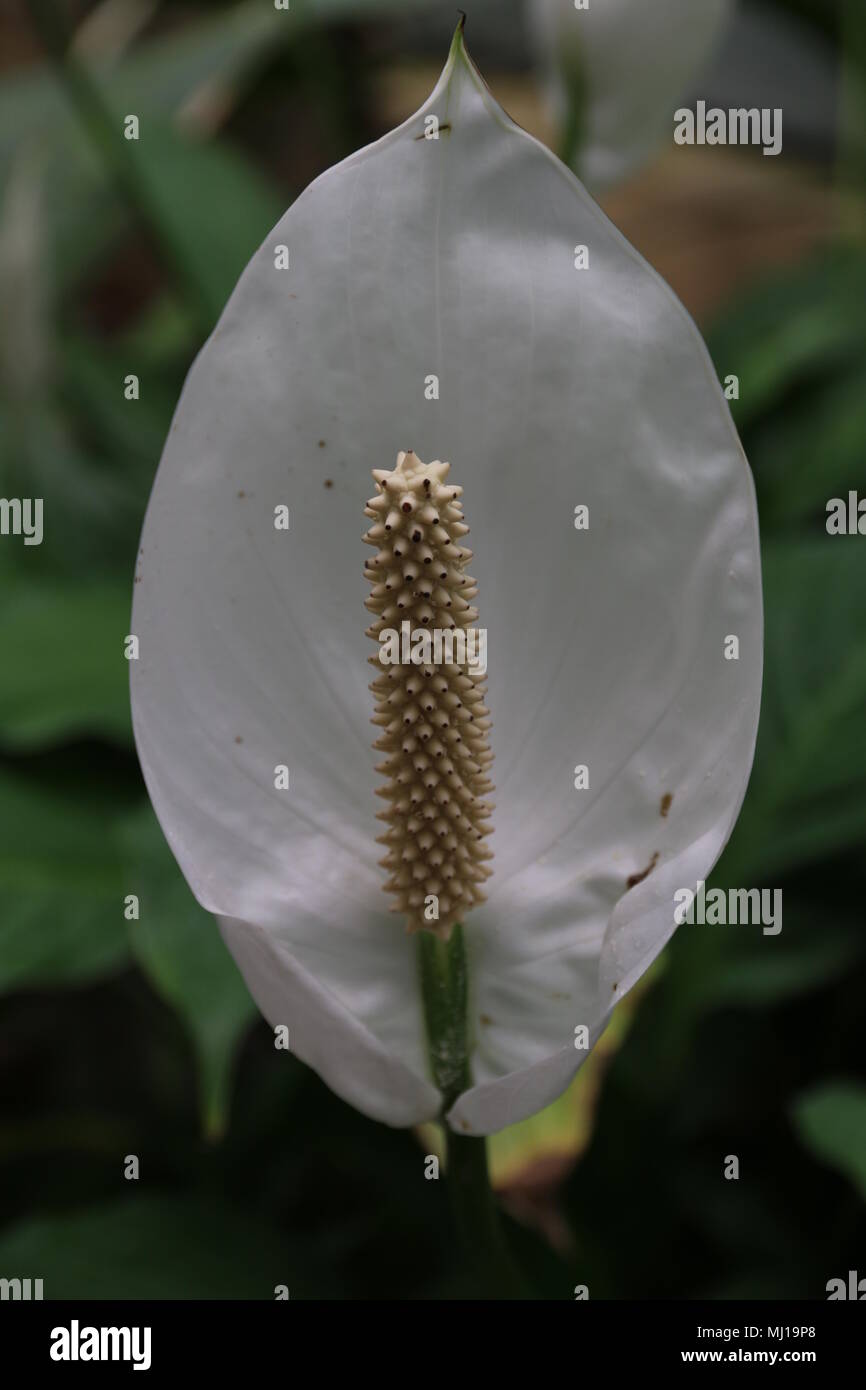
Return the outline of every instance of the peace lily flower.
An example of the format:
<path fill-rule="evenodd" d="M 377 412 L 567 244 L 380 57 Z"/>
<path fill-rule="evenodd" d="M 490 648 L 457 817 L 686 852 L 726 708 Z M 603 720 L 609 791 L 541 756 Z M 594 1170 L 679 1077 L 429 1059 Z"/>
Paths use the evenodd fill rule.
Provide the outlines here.
<path fill-rule="evenodd" d="M 707 877 L 736 820 L 753 756 L 761 673 L 761 609 L 757 522 L 752 480 L 703 341 L 681 305 L 556 158 L 507 118 L 472 65 L 459 30 L 439 82 L 423 107 L 399 128 L 319 177 L 287 212 L 251 261 L 189 376 L 163 453 L 143 531 L 132 618 L 141 656 L 131 667 L 135 735 L 147 786 L 167 838 L 197 899 L 212 913 L 262 1013 L 339 1095 L 373 1118 L 401 1127 L 444 1116 L 458 1134 L 485 1135 L 536 1112 L 564 1090 L 621 1000 L 674 932 L 674 892 Z M 371 643 L 405 611 L 410 624 L 487 633 L 489 708 L 472 661 L 399 665 L 393 684 Z M 467 577 L 466 522 L 472 526 L 474 582 Z M 375 616 L 365 636 L 364 602 Z"/>
<path fill-rule="evenodd" d="M 624 178 L 642 164 L 666 138 L 673 138 L 674 114 L 709 57 L 733 9 L 733 0 L 576 0 L 529 0 L 528 14 L 530 30 L 547 77 L 553 111 L 565 134 L 563 154 L 589 186 L 598 189 Z"/>

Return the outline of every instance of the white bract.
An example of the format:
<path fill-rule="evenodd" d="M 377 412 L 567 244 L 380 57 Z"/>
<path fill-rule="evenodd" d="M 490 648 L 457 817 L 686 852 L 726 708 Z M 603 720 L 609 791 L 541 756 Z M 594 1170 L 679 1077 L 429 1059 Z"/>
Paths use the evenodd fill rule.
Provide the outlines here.
<path fill-rule="evenodd" d="M 148 789 L 168 840 L 197 898 L 214 915 L 260 1009 L 273 1025 L 288 1025 L 292 1049 L 359 1110 L 395 1126 L 432 1119 L 441 1105 L 429 1068 L 415 946 L 384 894 L 366 628 L 363 530 L 373 468 L 392 469 L 400 449 L 451 462 L 472 528 L 474 571 L 486 630 L 496 792 L 488 900 L 467 916 L 472 1084 L 448 1113 L 453 1127 L 485 1134 L 528 1116 L 559 1095 L 588 1053 L 575 1040 L 598 1038 L 613 1008 L 661 950 L 674 929 L 674 892 L 706 877 L 732 829 L 749 774 L 758 717 L 762 630 L 757 519 L 751 476 L 705 346 L 685 310 L 557 159 L 507 118 L 473 67 L 459 37 L 432 96 L 405 124 L 318 178 L 294 204 L 251 261 L 187 380 L 159 468 L 142 536 L 132 622 L 141 657 L 131 664 L 135 734 Z"/>
<path fill-rule="evenodd" d="M 530 30 L 548 81 L 555 117 L 566 128 L 574 107 L 578 140 L 575 158 L 577 171 L 591 188 L 600 188 L 623 178 L 646 160 L 663 141 L 673 139 L 674 114 L 699 76 L 733 8 L 733 0 L 588 0 L 588 8 L 576 10 L 574 0 L 527 0 Z"/>

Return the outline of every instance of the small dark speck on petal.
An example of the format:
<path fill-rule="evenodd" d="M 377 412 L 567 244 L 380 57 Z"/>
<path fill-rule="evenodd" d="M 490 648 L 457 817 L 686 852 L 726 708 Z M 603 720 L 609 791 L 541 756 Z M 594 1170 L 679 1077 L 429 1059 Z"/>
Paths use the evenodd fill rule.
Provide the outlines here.
<path fill-rule="evenodd" d="M 662 818 L 666 818 L 670 809 L 673 799 L 673 794 L 667 791 L 662 797 L 660 802 L 659 813 Z"/>
<path fill-rule="evenodd" d="M 486 1014 L 480 1014 L 480 1023 L 485 1026 L 490 1026 L 493 1022 L 492 1018 Z"/>
<path fill-rule="evenodd" d="M 239 490 L 237 493 L 237 497 L 240 499 L 244 499 L 246 495 L 245 490 Z"/>
<path fill-rule="evenodd" d="M 326 446 L 326 442 L 323 438 L 318 441 L 318 446 L 319 448 L 323 448 Z"/>
<path fill-rule="evenodd" d="M 238 735 L 239 736 L 235 736 L 234 742 L 239 745 L 243 743 L 243 737 Z"/>
<path fill-rule="evenodd" d="M 333 487 L 333 480 L 329 479 L 324 479 L 324 488 L 329 489 Z"/>
<path fill-rule="evenodd" d="M 647 867 L 643 870 L 629 876 L 626 881 L 626 888 L 630 889 L 637 885 L 647 878 L 654 868 L 659 858 L 658 852 L 655 852 L 652 857 Z"/>
<path fill-rule="evenodd" d="M 451 129 L 451 123 L 446 121 L 441 123 L 438 127 L 438 131 L 448 133 Z M 427 139 L 425 132 L 422 132 L 414 137 L 416 141 Z"/>

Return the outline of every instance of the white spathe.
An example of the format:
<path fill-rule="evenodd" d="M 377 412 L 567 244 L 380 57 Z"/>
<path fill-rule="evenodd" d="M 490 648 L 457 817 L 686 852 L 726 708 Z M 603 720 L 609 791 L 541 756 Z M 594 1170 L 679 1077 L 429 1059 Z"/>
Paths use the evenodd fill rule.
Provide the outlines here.
<path fill-rule="evenodd" d="M 599 210 L 573 175 L 499 109 L 458 40 L 429 101 L 401 127 L 323 175 L 298 199 L 253 258 L 189 376 L 165 447 L 144 526 L 132 615 L 141 658 L 131 664 L 134 729 L 148 789 L 169 842 L 198 900 L 213 914 L 265 1017 L 290 1028 L 290 1047 L 346 1099 L 374 1118 L 402 1126 L 434 1117 L 440 1102 L 428 1068 L 414 941 L 388 909 L 381 870 L 363 569 L 364 508 L 373 467 L 391 468 L 400 448 L 451 461 L 463 487 L 486 629 L 497 792 L 489 902 L 468 916 L 473 1083 L 450 1114 L 464 1132 L 488 1133 L 527 1116 L 555 1098 L 587 1055 L 573 1046 L 579 1023 L 597 1037 L 612 1009 L 672 935 L 675 890 L 706 878 L 737 817 L 751 765 L 760 700 L 762 627 L 757 517 L 751 476 L 705 346 L 681 304 Z M 589 766 L 590 789 L 575 791 L 575 765 Z M 727 635 L 739 636 L 739 661 L 723 658 Z M 577 505 L 589 506 L 589 529 L 574 529 Z M 424 138 L 427 114 L 439 118 L 439 140 Z M 589 269 L 575 270 L 575 246 L 588 247 Z M 274 527 L 278 507 L 290 507 L 290 530 Z M 440 380 L 438 400 L 424 386 L 431 374 Z M 654 868 L 627 892 L 627 879 Z"/>
<path fill-rule="evenodd" d="M 576 168 L 590 188 L 600 189 L 627 176 L 648 159 L 665 140 L 672 144 L 676 111 L 698 80 L 733 10 L 733 0 L 588 0 L 588 9 L 575 9 L 575 0 L 528 0 L 529 29 L 547 80 L 555 117 L 564 124 L 571 101 L 578 101 L 582 126 Z"/>

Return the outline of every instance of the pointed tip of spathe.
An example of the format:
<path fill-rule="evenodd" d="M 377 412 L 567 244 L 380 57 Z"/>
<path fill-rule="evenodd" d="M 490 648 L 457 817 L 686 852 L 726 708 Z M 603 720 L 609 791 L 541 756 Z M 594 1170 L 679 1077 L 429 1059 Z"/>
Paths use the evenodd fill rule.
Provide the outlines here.
<path fill-rule="evenodd" d="M 466 22 L 466 12 L 462 10 L 457 10 L 458 20 L 453 36 L 449 54 L 449 58 L 455 57 L 458 52 L 465 52 L 465 41 L 464 37 Z"/>
<path fill-rule="evenodd" d="M 436 114 L 436 102 L 446 96 L 452 83 L 457 80 L 458 84 L 468 76 L 478 82 L 482 81 L 465 44 L 466 12 L 457 9 L 458 19 L 440 78 L 427 101 L 418 114 Z M 453 118 L 449 117 L 449 121 L 445 128 L 450 131 L 453 127 Z M 414 139 L 421 139 L 424 133 L 415 131 Z"/>

